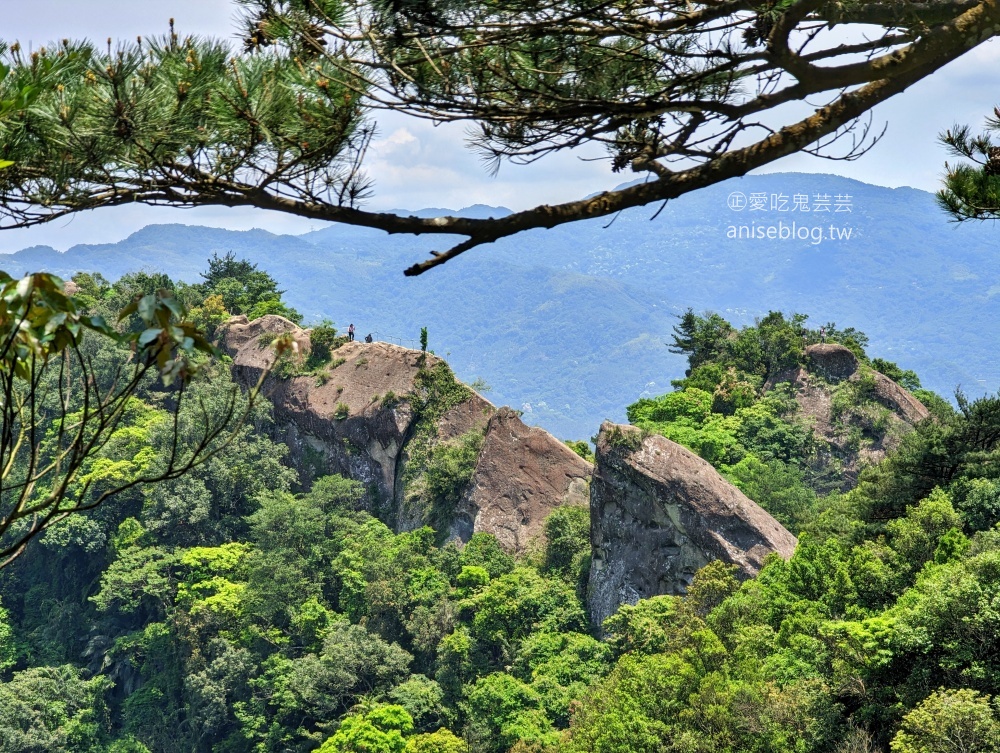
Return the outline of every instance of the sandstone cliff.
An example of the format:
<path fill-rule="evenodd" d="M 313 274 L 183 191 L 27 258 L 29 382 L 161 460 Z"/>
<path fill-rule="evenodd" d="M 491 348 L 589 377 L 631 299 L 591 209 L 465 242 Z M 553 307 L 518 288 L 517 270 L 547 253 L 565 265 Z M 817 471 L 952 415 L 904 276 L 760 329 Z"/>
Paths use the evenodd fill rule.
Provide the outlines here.
<path fill-rule="evenodd" d="M 481 530 L 492 532 L 509 551 L 522 551 L 536 534 L 547 513 L 557 504 L 588 504 L 591 466 L 566 446 L 541 429 L 526 426 L 510 408 L 502 408 L 491 415 L 487 425 L 480 457 L 458 511 L 456 532 L 464 539 L 473 532 Z"/>
<path fill-rule="evenodd" d="M 289 332 L 301 350 L 299 361 L 286 364 L 266 380 L 264 393 L 272 401 L 280 437 L 291 448 L 292 460 L 308 485 L 314 477 L 335 472 L 362 482 L 369 488 L 370 510 L 397 530 L 408 530 L 427 524 L 464 540 L 479 530 L 493 533 L 510 551 L 522 551 L 539 533 L 549 511 L 562 504 L 586 504 L 591 466 L 555 438 L 540 429 L 527 427 L 512 410 L 497 408 L 455 379 L 441 358 L 386 343 L 349 342 L 334 350 L 328 362 L 305 372 L 301 365 L 310 350 L 309 333 L 280 316 L 267 316 L 250 322 L 244 317 L 233 318 L 222 331 L 222 346 L 232 358 L 234 374 L 244 384 L 254 383 L 274 355 L 268 346 L 278 334 Z"/>
<path fill-rule="evenodd" d="M 857 359 L 850 350 L 840 344 L 817 344 L 806 347 L 806 358 L 811 371 L 815 371 L 829 380 L 835 382 L 846 380 L 857 383 L 866 377 L 873 380 L 871 397 L 894 413 L 897 418 L 911 425 L 928 417 L 929 413 L 925 406 L 909 392 L 891 379 L 874 370 L 862 370 Z"/>
<path fill-rule="evenodd" d="M 738 566 L 741 578 L 755 576 L 769 552 L 791 557 L 797 540 L 770 515 L 728 482 L 707 462 L 685 448 L 659 435 L 644 436 L 638 428 L 605 423 L 598 436 L 595 467 L 591 490 L 591 522 L 592 560 L 587 602 L 592 621 L 598 626 L 622 605 L 659 594 L 683 594 L 697 570 L 717 558 Z"/>

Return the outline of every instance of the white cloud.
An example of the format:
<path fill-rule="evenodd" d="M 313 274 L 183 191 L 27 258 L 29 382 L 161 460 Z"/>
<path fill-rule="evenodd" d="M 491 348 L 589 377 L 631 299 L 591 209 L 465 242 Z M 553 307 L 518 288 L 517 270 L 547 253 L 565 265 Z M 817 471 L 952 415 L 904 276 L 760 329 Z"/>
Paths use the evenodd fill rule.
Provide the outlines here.
<path fill-rule="evenodd" d="M 403 148 L 418 143 L 418 139 L 406 128 L 396 128 L 388 137 L 374 141 L 372 145 L 372 152 L 380 156 L 397 153 L 403 151 Z"/>

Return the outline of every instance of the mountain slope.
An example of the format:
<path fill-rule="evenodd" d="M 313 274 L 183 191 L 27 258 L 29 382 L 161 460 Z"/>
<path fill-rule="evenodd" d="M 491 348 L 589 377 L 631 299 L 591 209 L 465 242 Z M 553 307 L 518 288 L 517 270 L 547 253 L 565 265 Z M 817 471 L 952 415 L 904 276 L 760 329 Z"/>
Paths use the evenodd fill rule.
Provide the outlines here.
<path fill-rule="evenodd" d="M 13 274 L 42 267 L 66 275 L 82 269 L 100 271 L 110 278 L 147 266 L 193 282 L 212 253 L 231 251 L 266 268 L 288 291 L 287 299 L 312 322 L 328 317 L 342 327 L 353 321 L 361 333 L 414 345 L 421 325 L 429 327 L 431 348 L 448 358 L 462 380 L 483 379 L 493 387 L 490 399 L 523 408 L 526 419 L 565 437 L 589 437 L 604 418 L 623 421 L 622 406 L 640 396 L 662 393 L 683 370 L 683 360 L 666 351 L 674 316 L 687 308 L 718 310 L 739 324 L 772 310 L 807 312 L 815 324 L 832 320 L 868 332 L 872 352 L 919 373 L 925 386 L 947 395 L 959 384 L 972 395 L 1000 386 L 1000 368 L 992 357 L 992 333 L 1000 323 L 1000 315 L 991 303 L 1000 291 L 1000 260 L 996 259 L 997 231 L 994 227 L 950 225 L 925 191 L 876 187 L 836 176 L 776 174 L 734 180 L 672 201 L 652 220 L 657 208 L 630 210 L 613 219 L 588 221 L 546 231 L 532 231 L 477 250 L 417 279 L 402 277 L 403 268 L 454 239 L 391 237 L 373 230 L 333 226 L 298 237 L 181 226 L 151 226 L 116 244 L 77 246 L 62 254 L 41 246 L 12 254 L 4 267 Z M 728 198 L 736 190 L 746 195 L 828 197 L 850 196 L 850 212 L 799 214 L 729 209 Z M 727 237 L 730 228 L 791 222 L 852 232 L 850 240 L 740 240 Z M 466 211 L 471 216 L 500 215 L 507 209 L 477 206 Z"/>

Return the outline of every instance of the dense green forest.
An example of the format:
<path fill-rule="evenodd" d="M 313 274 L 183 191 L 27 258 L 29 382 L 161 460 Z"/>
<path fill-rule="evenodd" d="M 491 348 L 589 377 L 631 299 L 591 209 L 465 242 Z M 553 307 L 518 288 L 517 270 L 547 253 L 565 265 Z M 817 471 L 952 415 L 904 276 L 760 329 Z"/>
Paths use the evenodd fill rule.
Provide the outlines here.
<path fill-rule="evenodd" d="M 628 410 L 633 423 L 691 446 L 801 536 L 792 560 L 771 559 L 757 578 L 742 584 L 719 562 L 700 571 L 687 597 L 662 596 L 624 607 L 602 626 L 588 624 L 585 605 L 589 559 L 588 510 L 562 507 L 546 521 L 546 543 L 515 560 L 489 534 L 476 534 L 465 546 L 440 542 L 430 527 L 397 534 L 369 513 L 366 488 L 340 476 L 323 477 L 305 490 L 272 435 L 269 405 L 259 401 L 234 439 L 213 459 L 177 480 L 127 491 L 92 512 L 52 526 L 0 575 L 0 751 L 343 753 L 759 752 L 902 753 L 1000 750 L 1000 715 L 993 700 L 1000 686 L 1000 399 L 949 402 L 919 392 L 935 415 L 905 435 L 885 461 L 863 470 L 855 487 L 844 491 L 834 463 L 816 461 L 816 442 L 773 375 L 802 361 L 805 346 L 820 336 L 799 316 L 773 314 L 739 330 L 718 316 L 687 314 L 677 327 L 673 345 L 689 358 L 689 372 L 669 395 L 637 401 Z M 153 273 L 132 273 L 112 284 L 96 275 L 76 275 L 76 301 L 110 318 L 138 294 L 168 288 L 210 334 L 232 313 L 296 315 L 269 274 L 230 256 L 215 256 L 199 284 L 182 284 Z M 165 463 L 171 394 L 151 385 L 132 402 L 128 422 L 86 471 L 96 485 Z M 863 333 L 831 327 L 825 335 L 852 348 L 864 365 L 918 390 L 917 376 L 866 354 Z M 234 389 L 224 357 L 189 387 L 209 411 Z M 92 361 L 110 370 L 128 351 L 93 338 Z M 862 395 L 845 388 L 842 401 L 874 420 Z M 328 322 L 319 331 L 335 347 L 336 333 Z"/>

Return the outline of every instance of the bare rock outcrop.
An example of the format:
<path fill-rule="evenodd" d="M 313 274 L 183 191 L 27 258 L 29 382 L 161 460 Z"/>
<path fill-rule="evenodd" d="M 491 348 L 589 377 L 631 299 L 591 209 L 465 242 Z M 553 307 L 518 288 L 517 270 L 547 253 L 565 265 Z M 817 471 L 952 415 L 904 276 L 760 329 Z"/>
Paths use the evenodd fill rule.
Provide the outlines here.
<path fill-rule="evenodd" d="M 367 344 L 356 342 L 343 345 L 322 377 L 306 375 L 283 378 L 272 376 L 264 384 L 264 395 L 273 403 L 275 418 L 280 428 L 279 436 L 290 448 L 292 461 L 307 482 L 319 474 L 338 473 L 364 483 L 369 488 L 373 512 L 384 518 L 391 515 L 397 482 L 399 452 L 407 438 L 413 418 L 409 404 L 382 405 L 386 394 L 403 395 L 413 390 L 417 353 L 387 343 Z M 232 357 L 235 378 L 247 386 L 255 384 L 261 374 L 276 358 L 270 343 L 279 335 L 290 332 L 302 359 L 309 355 L 309 333 L 283 317 L 270 315 L 247 323 L 246 317 L 236 317 L 227 324 L 221 344 Z"/>
<path fill-rule="evenodd" d="M 302 358 L 309 356 L 311 346 L 308 333 L 286 318 L 276 315 L 267 315 L 250 322 L 244 314 L 232 318 L 224 326 L 222 337 L 222 346 L 232 356 L 238 356 L 240 373 L 245 376 L 253 372 L 254 382 L 261 372 L 273 364 L 275 357 L 274 351 L 268 347 L 278 335 L 290 332 Z"/>
<path fill-rule="evenodd" d="M 588 606 L 593 624 L 600 625 L 622 605 L 657 595 L 685 593 L 696 571 L 710 562 L 719 559 L 738 566 L 741 578 L 757 575 L 766 556 L 774 551 L 787 558 L 794 552 L 797 540 L 768 513 L 730 484 L 706 461 L 679 445 L 659 435 L 644 436 L 638 428 L 604 423 L 597 440 L 596 462 L 590 496 L 592 553 Z"/>
<path fill-rule="evenodd" d="M 929 411 L 919 400 L 893 380 L 874 370 L 871 375 L 874 380 L 874 396 L 876 400 L 894 413 L 907 423 L 912 425 L 929 417 Z"/>
<path fill-rule="evenodd" d="M 767 385 L 769 389 L 782 382 L 790 383 L 802 415 L 812 420 L 815 432 L 828 448 L 827 452 L 837 457 L 843 474 L 843 490 L 853 488 L 861 468 L 880 461 L 914 425 L 928 417 L 929 412 L 919 400 L 893 380 L 867 366 L 862 366 L 850 349 L 838 344 L 813 344 L 806 348 L 806 368 L 796 368 L 780 375 Z M 834 391 L 844 389 L 854 390 L 847 411 L 839 410 L 834 401 Z"/>
<path fill-rule="evenodd" d="M 540 535 L 545 517 L 557 506 L 564 504 L 587 505 L 589 495 L 589 481 L 593 466 L 542 429 L 526 426 L 510 408 L 500 408 L 488 421 L 479 460 L 455 520 L 455 532 L 461 539 L 479 531 L 488 531 L 496 535 L 502 545 L 510 551 L 520 551 Z"/>
<path fill-rule="evenodd" d="M 413 492 L 404 487 L 421 471 L 415 464 L 428 460 L 428 448 L 478 431 L 484 434 L 474 471 L 451 518 L 449 533 L 464 540 L 479 530 L 494 533 L 505 547 L 518 552 L 540 534 L 543 520 L 556 505 L 586 502 L 590 465 L 545 431 L 525 426 L 514 411 L 498 409 L 472 390 L 458 385 L 446 370 L 446 381 L 455 387 L 444 405 L 429 405 L 427 377 L 446 365 L 434 356 L 387 343 L 365 343 L 354 341 L 333 350 L 329 364 L 310 373 L 269 376 L 263 392 L 273 404 L 279 438 L 291 448 L 291 459 L 306 482 L 322 474 L 337 473 L 364 483 L 369 490 L 370 511 L 399 531 L 427 524 L 426 510 L 412 503 Z M 281 316 L 266 316 L 251 322 L 236 316 L 222 330 L 222 346 L 232 358 L 234 375 L 243 385 L 253 385 L 275 356 L 269 345 L 278 335 L 290 332 L 303 358 L 309 351 L 309 333 Z"/>
<path fill-rule="evenodd" d="M 806 358 L 810 371 L 815 371 L 828 380 L 834 382 L 849 378 L 858 370 L 858 360 L 854 353 L 842 345 L 833 343 L 812 344 L 806 348 Z"/>
<path fill-rule="evenodd" d="M 831 382 L 837 382 L 845 380 L 856 381 L 862 379 L 862 370 L 855 354 L 843 345 L 832 344 L 814 344 L 806 348 L 806 361 L 810 372 L 816 373 Z M 867 369 L 863 375 L 874 381 L 872 397 L 909 424 L 914 424 L 928 417 L 929 413 L 926 407 L 910 393 L 890 378 L 872 369 Z"/>

